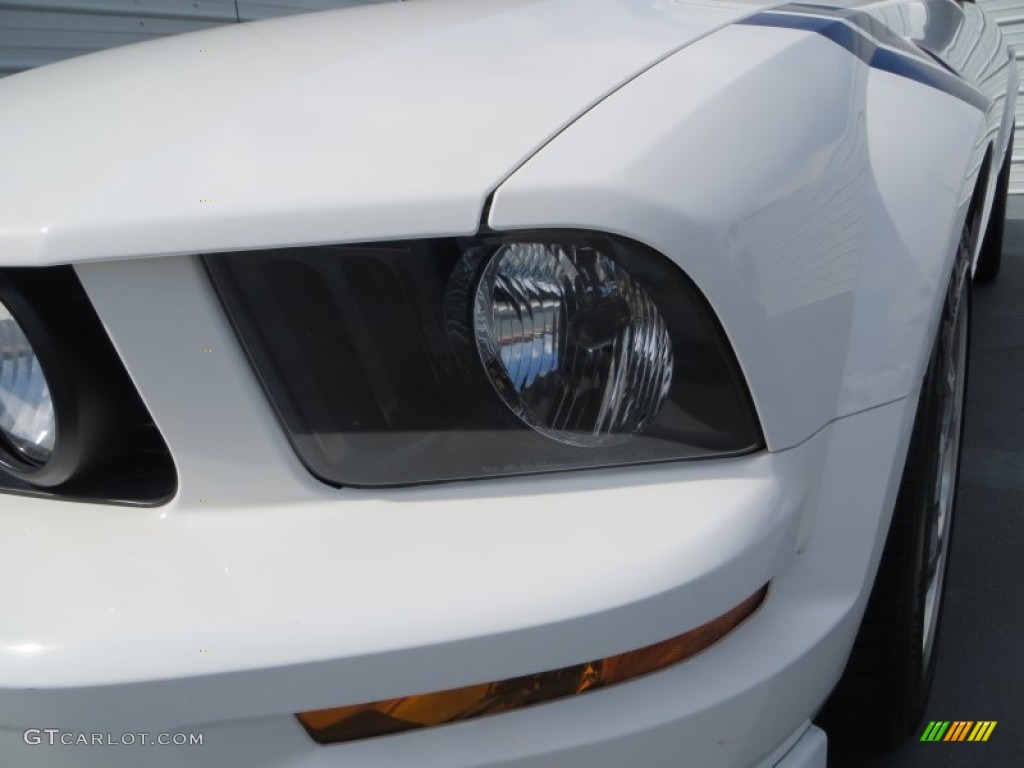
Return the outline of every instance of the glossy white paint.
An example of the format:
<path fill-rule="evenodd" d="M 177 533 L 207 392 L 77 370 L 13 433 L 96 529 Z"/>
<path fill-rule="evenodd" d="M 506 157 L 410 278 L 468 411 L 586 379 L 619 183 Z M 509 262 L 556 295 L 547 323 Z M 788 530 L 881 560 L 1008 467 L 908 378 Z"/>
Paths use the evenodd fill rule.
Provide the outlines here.
<path fill-rule="evenodd" d="M 590 0 L 435 0 L 382 4 L 221 28 L 110 50 L 0 80 L 0 146 L 9 149 L 0 155 L 0 263 L 27 265 L 265 246 L 473 233 L 477 228 L 485 198 L 505 177 L 569 122 L 631 77 L 683 45 L 752 11 L 750 3 L 607 0 L 596 13 Z"/>
<path fill-rule="evenodd" d="M 782 759 L 775 763 L 765 763 L 765 766 L 772 765 L 776 768 L 826 768 L 828 750 L 827 745 L 827 738 L 824 732 L 815 726 L 810 726 L 792 749 L 788 751 Z"/>
<path fill-rule="evenodd" d="M 20 71 L 91 52 L 215 26 L 335 8 L 400 0 L 228 0 L 0 0 L 0 77 Z"/>
<path fill-rule="evenodd" d="M 959 3 L 948 0 L 903 0 L 899 2 L 886 2 L 868 6 L 864 11 L 881 21 L 899 34 L 939 56 L 972 83 L 976 83 L 993 99 L 985 117 L 985 128 L 976 139 L 976 149 L 968 176 L 974 179 L 980 170 L 987 148 L 992 148 L 985 191 L 987 195 L 978 226 L 982 232 L 987 224 L 996 180 L 1001 169 L 1012 133 L 1017 99 L 1018 83 L 1016 60 L 1007 54 L 1006 44 L 995 22 L 984 13 L 976 2 Z M 965 198 L 975 192 L 973 188 L 964 189 Z"/>
<path fill-rule="evenodd" d="M 188 677 L 208 672 L 212 661 L 197 652 L 211 636 L 221 638 L 214 667 L 220 672 L 286 665 L 295 661 L 330 661 L 345 689 L 307 690 L 291 707 L 345 704 L 517 675 L 637 648 L 710 620 L 757 591 L 795 550 L 808 468 L 765 453 L 736 464 L 667 465 L 622 473 L 598 472 L 387 491 L 332 490 L 315 481 L 296 460 L 281 460 L 288 448 L 195 260 L 181 258 L 82 265 L 78 271 L 168 443 L 179 470 L 180 488 L 174 503 L 153 510 L 106 508 L 23 500 L 4 514 L 1 541 L 22 530 L 3 567 L 11 574 L 35 572 L 43 559 L 62 566 L 37 573 L 17 597 L 33 636 L 0 639 L 0 648 L 32 643 L 45 647 L 18 660 L 7 683 L 45 687 Z M 152 653 L 107 655 L 110 635 L 137 633 L 134 642 L 155 643 Z M 579 552 L 574 543 L 586 528 L 618 531 Z M 617 520 L 639 493 L 645 502 L 621 532 Z M 234 689 L 224 694 L 237 700 L 240 716 L 251 704 Z M 97 556 L 116 537 L 119 552 Z M 65 540 L 77 520 L 88 524 Z M 528 567 L 512 567 L 529 551 Z M 582 644 L 579 628 L 591 625 Z M 55 600 L 67 610 L 53 613 Z"/>
<path fill-rule="evenodd" d="M 673 258 L 698 283 L 723 322 L 751 387 L 770 449 L 798 445 L 832 419 L 906 396 L 921 380 L 965 211 L 965 176 L 985 117 L 977 109 L 942 92 L 867 66 L 834 43 L 811 32 L 738 25 L 695 43 L 609 97 L 543 149 L 497 191 L 490 214 L 490 227 L 501 230 L 560 225 L 611 231 L 640 240 Z"/>
<path fill-rule="evenodd" d="M 753 765 L 792 738 L 841 672 L 870 584 L 896 488 L 915 397 L 836 422 L 799 449 L 732 460 L 382 492 L 330 490 L 278 457 L 280 440 L 192 260 L 168 259 L 79 266 L 79 272 L 175 454 L 183 484 L 175 502 L 156 510 L 119 509 L 22 499 L 5 502 L 0 524 L 0 580 L 20 586 L 0 598 L 7 620 L 0 631 L 0 752 L 38 766 L 131 764 L 139 753 L 124 748 L 63 750 L 20 744 L 21 729 L 35 725 L 90 731 L 203 731 L 205 746 L 187 751 L 189 764 L 219 766 L 242 759 L 251 766 L 461 766 L 620 766 L 627 754 L 646 766 L 675 766 L 682 750 L 705 768 Z M 601 693 L 473 723 L 328 748 L 313 745 L 289 715 L 293 712 L 537 671 L 644 645 L 719 614 L 771 578 L 768 601 L 741 629 L 685 665 Z M 147 765 L 170 765 L 184 758 L 180 749 L 151 748 Z M 616 531 L 579 547 L 581 531 Z M 244 466 L 255 484 L 269 472 L 268 487 L 238 482 Z M 198 349 L 204 344 L 219 351 L 203 365 Z"/>
<path fill-rule="evenodd" d="M 181 481 L 174 501 L 154 510 L 0 496 L 0 758 L 32 766 L 170 766 L 508 768 L 822 767 L 824 737 L 806 726 L 844 667 L 882 550 L 946 276 L 993 120 L 939 90 L 869 67 L 823 37 L 795 30 L 725 25 L 767 4 L 692 0 L 425 0 L 221 30 L 85 58 L 0 82 L 0 146 L 18 148 L 0 159 L 0 265 L 71 262 L 173 453 Z M 473 233 L 492 190 L 491 227 L 587 227 L 629 235 L 667 253 L 693 278 L 723 322 L 753 392 L 770 450 L 742 458 L 383 491 L 331 489 L 313 480 L 290 450 L 193 253 L 261 246 Z M 325 748 L 311 742 L 291 713 L 516 676 L 626 651 L 678 634 L 728 610 L 769 581 L 766 603 L 734 633 L 683 665 L 584 697 L 457 725 Z M 203 731 L 203 748 L 53 748 L 25 745 L 20 733 L 31 726 L 91 731 Z"/>

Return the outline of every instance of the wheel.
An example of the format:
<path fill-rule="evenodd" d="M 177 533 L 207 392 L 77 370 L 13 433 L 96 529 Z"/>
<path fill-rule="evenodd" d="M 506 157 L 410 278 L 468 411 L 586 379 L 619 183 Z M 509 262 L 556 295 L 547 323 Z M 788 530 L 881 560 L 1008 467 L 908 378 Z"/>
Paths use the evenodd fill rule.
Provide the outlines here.
<path fill-rule="evenodd" d="M 1012 162 L 1013 132 L 1011 131 L 1010 139 L 998 178 L 989 221 L 979 253 L 975 273 L 975 280 L 979 282 L 989 282 L 995 279 L 1001 268 L 1008 190 Z"/>
<path fill-rule="evenodd" d="M 821 719 L 831 740 L 851 749 L 898 748 L 919 725 L 932 685 L 956 502 L 967 372 L 970 309 L 969 238 L 964 234 L 946 298 L 940 326 L 922 388 L 898 498 L 877 576 L 847 668 L 823 711 Z"/>

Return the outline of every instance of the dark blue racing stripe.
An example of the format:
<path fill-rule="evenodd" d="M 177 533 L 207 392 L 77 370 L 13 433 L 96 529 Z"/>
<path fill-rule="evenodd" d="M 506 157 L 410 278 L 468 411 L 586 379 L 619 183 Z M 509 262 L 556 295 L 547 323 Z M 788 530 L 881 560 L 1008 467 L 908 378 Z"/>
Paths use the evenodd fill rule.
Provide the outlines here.
<path fill-rule="evenodd" d="M 793 3 L 775 7 L 770 11 L 777 14 L 786 13 L 808 14 L 817 17 L 839 19 L 858 28 L 876 41 L 915 57 L 922 57 L 926 52 L 913 43 L 897 34 L 878 19 L 854 7 L 837 7 L 820 5 L 813 3 Z"/>
<path fill-rule="evenodd" d="M 795 29 L 812 32 L 822 36 L 837 44 L 873 68 L 906 78 L 953 96 L 984 112 L 988 110 L 991 102 L 983 93 L 952 72 L 940 69 L 913 55 L 876 45 L 862 30 L 845 22 L 856 22 L 853 18 L 842 20 L 831 13 L 824 16 L 767 11 L 753 15 L 736 23 L 746 25 Z M 803 11 L 808 6 L 800 6 Z"/>
<path fill-rule="evenodd" d="M 887 49 L 877 47 L 869 63 L 874 68 L 904 77 L 949 94 L 975 107 L 986 113 L 991 105 L 991 100 L 983 93 L 955 75 L 943 70 L 933 68 Z"/>

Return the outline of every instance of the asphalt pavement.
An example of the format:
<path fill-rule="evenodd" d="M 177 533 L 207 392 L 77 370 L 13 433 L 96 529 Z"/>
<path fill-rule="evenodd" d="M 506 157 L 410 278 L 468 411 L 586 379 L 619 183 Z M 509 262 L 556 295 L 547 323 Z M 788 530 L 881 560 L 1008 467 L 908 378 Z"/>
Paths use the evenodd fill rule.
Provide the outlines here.
<path fill-rule="evenodd" d="M 960 498 L 953 534 L 946 607 L 939 638 L 939 655 L 933 691 L 924 720 L 998 721 L 987 743 L 920 742 L 917 737 L 900 751 L 879 756 L 830 754 L 829 768 L 1013 768 L 1024 765 L 1024 196 L 1010 200 L 1002 272 L 993 284 L 975 286 Z"/>

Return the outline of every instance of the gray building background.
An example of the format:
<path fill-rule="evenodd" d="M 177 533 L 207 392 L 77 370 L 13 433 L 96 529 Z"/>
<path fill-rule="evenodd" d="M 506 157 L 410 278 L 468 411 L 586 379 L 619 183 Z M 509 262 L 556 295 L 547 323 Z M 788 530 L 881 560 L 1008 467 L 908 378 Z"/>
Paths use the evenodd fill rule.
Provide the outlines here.
<path fill-rule="evenodd" d="M 263 0 L 0 0 L 0 76 L 98 50 L 219 25 L 376 2 L 391 2 L 395 0 L 279 0 L 275 2 Z"/>

